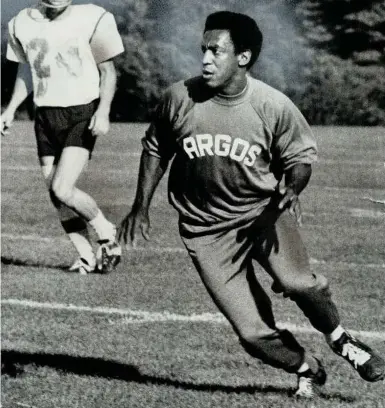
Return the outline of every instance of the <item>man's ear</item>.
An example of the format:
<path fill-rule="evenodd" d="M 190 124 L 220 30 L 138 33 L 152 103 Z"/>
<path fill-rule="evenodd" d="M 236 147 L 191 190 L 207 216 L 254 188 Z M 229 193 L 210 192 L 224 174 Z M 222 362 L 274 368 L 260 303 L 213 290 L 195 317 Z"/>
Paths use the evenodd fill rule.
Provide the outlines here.
<path fill-rule="evenodd" d="M 246 51 L 242 51 L 239 55 L 238 53 L 238 63 L 240 67 L 244 67 L 248 65 L 250 61 L 252 56 L 252 52 L 249 50 L 244 50 Z"/>

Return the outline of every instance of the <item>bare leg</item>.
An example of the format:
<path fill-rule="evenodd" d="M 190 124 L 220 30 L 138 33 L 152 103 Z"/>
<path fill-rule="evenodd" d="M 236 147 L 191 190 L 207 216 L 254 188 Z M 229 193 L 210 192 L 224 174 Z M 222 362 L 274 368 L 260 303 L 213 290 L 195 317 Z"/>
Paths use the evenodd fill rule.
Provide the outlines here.
<path fill-rule="evenodd" d="M 95 262 L 95 258 L 89 236 L 86 222 L 73 211 L 55 199 L 53 203 L 57 209 L 59 218 L 62 225 L 70 240 L 74 246 L 78 253 L 80 258 L 82 258 L 87 262 L 91 269 L 93 269 Z M 40 158 L 40 162 L 42 173 L 48 189 L 50 189 L 53 176 L 56 170 L 56 166 L 54 163 L 54 156 L 45 156 Z"/>
<path fill-rule="evenodd" d="M 92 197 L 83 191 L 76 187 L 76 183 L 87 164 L 89 159 L 89 151 L 83 148 L 74 146 L 64 148 L 55 172 L 52 179 L 51 186 L 51 191 L 53 198 L 71 209 L 88 222 L 94 228 L 100 239 L 114 240 L 116 231 L 115 226 L 105 218 Z"/>
<path fill-rule="evenodd" d="M 65 148 L 63 151 L 52 178 L 51 189 L 54 196 L 57 200 L 71 209 L 86 220 L 89 221 L 95 218 L 98 212 L 98 208 L 96 203 L 93 198 L 84 192 L 78 189 L 75 185 L 87 164 L 89 159 L 89 152 L 84 148 L 73 146 Z"/>

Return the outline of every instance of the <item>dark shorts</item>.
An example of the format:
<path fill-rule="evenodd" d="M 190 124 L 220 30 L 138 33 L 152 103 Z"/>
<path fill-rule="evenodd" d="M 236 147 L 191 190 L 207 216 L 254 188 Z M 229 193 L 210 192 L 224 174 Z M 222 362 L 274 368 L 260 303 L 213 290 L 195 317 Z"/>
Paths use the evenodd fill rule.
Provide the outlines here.
<path fill-rule="evenodd" d="M 95 100 L 88 104 L 65 107 L 37 107 L 35 114 L 35 131 L 37 143 L 38 157 L 49 156 L 54 156 L 57 163 L 64 148 L 71 146 L 77 146 L 87 149 L 90 153 L 90 158 L 95 145 L 96 139 L 88 128 L 91 119 L 96 110 L 99 101 Z"/>

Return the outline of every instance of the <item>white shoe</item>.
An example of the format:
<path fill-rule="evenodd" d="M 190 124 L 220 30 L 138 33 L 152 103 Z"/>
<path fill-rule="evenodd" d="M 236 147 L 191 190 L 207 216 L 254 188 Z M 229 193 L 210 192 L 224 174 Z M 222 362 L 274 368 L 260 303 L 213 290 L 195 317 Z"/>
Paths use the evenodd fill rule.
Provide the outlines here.
<path fill-rule="evenodd" d="M 319 392 L 318 387 L 324 385 L 326 381 L 327 377 L 324 367 L 318 359 L 316 359 L 318 363 L 318 369 L 316 373 L 314 373 L 309 369 L 303 373 L 297 374 L 298 380 L 297 388 L 294 396 L 298 398 L 311 399 L 316 396 Z"/>
<path fill-rule="evenodd" d="M 76 272 L 82 275 L 86 275 L 86 274 L 94 272 L 95 268 L 95 261 L 90 263 L 84 258 L 80 257 L 74 263 L 69 269 L 70 272 Z"/>

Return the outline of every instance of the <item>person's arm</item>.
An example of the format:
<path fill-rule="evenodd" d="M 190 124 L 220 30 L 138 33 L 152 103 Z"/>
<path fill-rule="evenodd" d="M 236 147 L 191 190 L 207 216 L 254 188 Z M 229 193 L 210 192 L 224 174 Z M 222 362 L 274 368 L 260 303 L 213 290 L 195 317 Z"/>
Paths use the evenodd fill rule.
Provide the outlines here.
<path fill-rule="evenodd" d="M 102 13 L 97 23 L 90 41 L 91 51 L 100 73 L 100 102 L 98 108 L 93 117 L 90 124 L 90 128 L 95 136 L 100 136 L 104 135 L 108 132 L 110 123 L 109 118 L 111 104 L 115 93 L 117 77 L 114 64 L 113 59 L 124 51 L 123 43 L 118 31 L 114 16 L 109 12 L 104 11 L 99 7 Z"/>
<path fill-rule="evenodd" d="M 312 173 L 312 163 L 316 162 L 317 154 L 317 149 L 315 139 L 309 125 L 306 120 L 298 109 L 287 97 L 281 99 L 280 112 L 276 126 L 275 154 L 284 175 L 284 185 L 279 188 L 280 197 L 278 203 L 278 209 L 283 210 L 288 209 L 291 214 L 294 215 L 299 225 L 302 223 L 302 217 L 300 203 L 298 197 L 307 185 Z"/>
<path fill-rule="evenodd" d="M 136 194 L 134 202 L 131 210 L 121 223 L 118 236 L 119 240 L 123 239 L 125 243 L 132 247 L 136 245 L 138 230 L 140 229 L 143 237 L 148 241 L 150 237 L 149 232 L 150 228 L 149 213 L 149 208 L 155 191 L 167 168 L 168 160 L 164 160 L 149 154 L 146 150 L 143 150 L 141 157 Z"/>
<path fill-rule="evenodd" d="M 5 110 L 1 116 L 1 134 L 3 135 L 7 133 L 6 131 L 12 124 L 16 111 L 21 104 L 33 90 L 31 74 L 30 68 L 28 64 L 23 64 L 18 64 L 18 69 L 14 87 L 10 102 Z"/>
<path fill-rule="evenodd" d="M 110 126 L 110 122 L 109 118 L 111 105 L 116 89 L 116 72 L 113 60 L 108 60 L 98 64 L 98 68 L 100 72 L 100 101 L 97 109 L 92 118 L 89 126 L 94 136 L 104 136 L 108 131 Z"/>
<path fill-rule="evenodd" d="M 299 199 L 299 194 L 304 190 L 308 183 L 310 179 L 312 172 L 312 168 L 310 164 L 298 163 L 292 167 L 285 172 L 285 185 L 279 192 L 281 196 L 278 206 L 279 210 L 283 210 L 288 208 L 290 213 L 295 216 L 298 223 L 300 226 L 302 223 L 302 216 Z"/>
<path fill-rule="evenodd" d="M 310 179 L 312 172 L 312 167 L 310 164 L 300 163 L 296 163 L 292 168 L 288 169 L 285 173 L 285 182 L 286 188 L 292 190 L 294 194 L 298 196 L 306 187 Z"/>
<path fill-rule="evenodd" d="M 132 247 L 136 244 L 138 232 L 141 231 L 143 237 L 148 241 L 150 227 L 149 214 L 149 210 L 152 198 L 159 183 L 166 171 L 169 163 L 172 159 L 176 152 L 175 136 L 171 124 L 174 116 L 173 99 L 170 90 L 166 90 L 153 113 L 151 123 L 142 140 L 143 150 L 140 162 L 136 193 L 133 205 L 131 210 L 126 216 L 121 223 L 118 236 L 119 240 L 123 239 L 125 243 Z"/>

